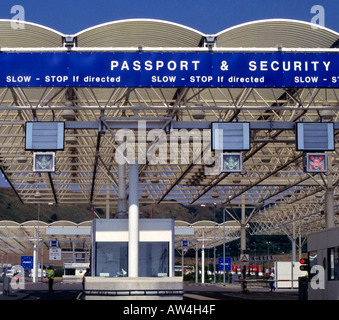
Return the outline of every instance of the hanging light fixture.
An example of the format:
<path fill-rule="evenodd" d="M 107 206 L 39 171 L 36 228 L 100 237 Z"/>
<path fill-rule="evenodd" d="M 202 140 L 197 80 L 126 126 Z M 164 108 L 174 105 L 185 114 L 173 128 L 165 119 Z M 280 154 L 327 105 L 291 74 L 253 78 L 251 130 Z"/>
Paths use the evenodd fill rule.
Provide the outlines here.
<path fill-rule="evenodd" d="M 193 118 L 196 120 L 201 120 L 205 118 L 205 111 L 202 109 L 195 109 L 197 110 L 193 110 Z M 199 99 L 194 107 L 202 108 L 203 106 L 203 102 L 200 100 Z"/>

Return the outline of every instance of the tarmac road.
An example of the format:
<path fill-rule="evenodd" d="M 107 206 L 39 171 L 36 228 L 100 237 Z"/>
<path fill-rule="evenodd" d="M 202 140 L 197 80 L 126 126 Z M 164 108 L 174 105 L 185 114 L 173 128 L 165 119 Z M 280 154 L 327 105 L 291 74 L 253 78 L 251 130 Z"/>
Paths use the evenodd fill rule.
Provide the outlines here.
<path fill-rule="evenodd" d="M 267 287 L 263 286 L 250 286 L 246 294 L 241 292 L 241 286 L 237 284 L 227 284 L 224 286 L 221 284 L 190 284 L 184 283 L 184 300 L 253 300 L 298 300 L 298 289 L 278 289 L 271 293 Z M 29 281 L 25 282 L 25 287 L 23 290 L 13 291 L 9 297 L 2 297 L 2 284 L 0 284 L 0 300 L 69 300 L 76 300 L 81 294 L 82 290 L 82 286 L 81 282 L 74 282 L 64 281 L 61 279 L 57 279 L 54 281 L 53 292 L 48 292 L 48 283 L 46 279 L 43 282 L 33 283 Z"/>
<path fill-rule="evenodd" d="M 242 293 L 240 284 L 227 284 L 224 286 L 221 284 L 184 284 L 184 299 L 187 300 L 298 300 L 298 289 L 277 289 L 271 293 L 268 287 L 264 286 L 248 286 L 248 293 Z"/>

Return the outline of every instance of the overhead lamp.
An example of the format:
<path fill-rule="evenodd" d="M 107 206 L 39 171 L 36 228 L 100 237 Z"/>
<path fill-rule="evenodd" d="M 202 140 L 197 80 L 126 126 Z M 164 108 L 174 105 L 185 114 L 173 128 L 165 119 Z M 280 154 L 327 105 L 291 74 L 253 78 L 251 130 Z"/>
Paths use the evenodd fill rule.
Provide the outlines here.
<path fill-rule="evenodd" d="M 34 184 L 35 182 L 35 176 L 34 175 L 30 173 L 28 176 L 27 180 L 26 178 L 27 183 Z"/>
<path fill-rule="evenodd" d="M 35 198 L 41 198 L 42 196 L 40 192 L 38 191 L 40 190 L 37 190 L 34 195 Z"/>
<path fill-rule="evenodd" d="M 65 109 L 67 110 L 63 110 L 62 115 L 63 119 L 68 120 L 74 120 L 76 116 L 76 115 L 74 111 L 75 110 L 69 109 Z"/>
<path fill-rule="evenodd" d="M 261 161 L 263 163 L 270 163 L 271 161 L 271 159 L 269 158 L 262 158 Z"/>
<path fill-rule="evenodd" d="M 151 182 L 155 183 L 159 183 L 159 180 L 157 172 L 156 174 L 155 172 L 152 178 L 151 177 Z"/>
<path fill-rule="evenodd" d="M 73 136 L 67 136 L 65 139 L 66 144 L 70 144 L 73 145 L 77 143 L 77 137 Z"/>
<path fill-rule="evenodd" d="M 21 156 L 17 158 L 17 161 L 20 163 L 26 163 L 27 161 L 27 157 L 25 156 Z"/>
<path fill-rule="evenodd" d="M 334 111 L 332 110 L 328 110 L 324 109 L 326 110 L 319 110 L 319 113 L 320 117 L 324 119 L 325 120 L 329 120 L 329 121 L 333 119 L 334 113 Z"/>
<path fill-rule="evenodd" d="M 193 115 L 192 115 L 194 119 L 199 120 L 204 119 L 205 117 L 205 111 L 202 109 L 196 109 L 198 110 L 193 110 Z M 196 107 L 203 107 L 203 102 L 200 100 L 198 100 L 195 106 Z"/>

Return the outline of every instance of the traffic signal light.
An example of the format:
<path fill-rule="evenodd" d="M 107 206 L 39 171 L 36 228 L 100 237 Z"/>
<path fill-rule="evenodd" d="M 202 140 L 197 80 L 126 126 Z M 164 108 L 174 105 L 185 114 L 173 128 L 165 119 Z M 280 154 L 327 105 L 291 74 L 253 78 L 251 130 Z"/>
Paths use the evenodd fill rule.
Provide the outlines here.
<path fill-rule="evenodd" d="M 222 160 L 221 172 L 231 172 L 229 173 L 236 172 L 242 172 L 242 154 L 240 153 L 223 153 L 221 162 Z"/>
<path fill-rule="evenodd" d="M 36 172 L 54 172 L 55 170 L 55 152 L 34 152 L 33 157 L 33 171 Z"/>
<path fill-rule="evenodd" d="M 303 271 L 307 271 L 308 273 L 309 269 L 309 259 L 305 258 L 301 258 L 303 259 L 300 259 L 300 270 Z"/>
<path fill-rule="evenodd" d="M 305 158 L 306 156 L 305 163 L 305 170 L 306 172 L 317 173 L 322 173 L 327 172 L 327 154 L 325 153 L 306 153 Z"/>

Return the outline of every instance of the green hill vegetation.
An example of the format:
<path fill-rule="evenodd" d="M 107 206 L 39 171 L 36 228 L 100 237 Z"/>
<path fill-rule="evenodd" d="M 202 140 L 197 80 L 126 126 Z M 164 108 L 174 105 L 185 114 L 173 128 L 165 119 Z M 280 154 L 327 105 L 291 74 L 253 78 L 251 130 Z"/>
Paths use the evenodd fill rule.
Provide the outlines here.
<path fill-rule="evenodd" d="M 203 220 L 214 220 L 214 205 L 208 205 L 204 207 L 198 205 L 190 205 L 186 206 L 173 201 L 173 203 L 157 204 L 140 204 L 140 218 L 165 218 L 186 221 L 190 223 Z M 8 220 L 20 223 L 31 220 L 37 220 L 38 208 L 38 204 L 22 204 L 11 188 L 0 188 L 0 220 Z M 88 204 L 77 204 L 71 205 L 62 204 L 58 205 L 40 205 L 40 220 L 49 223 L 61 220 L 69 220 L 78 223 L 92 219 L 92 210 Z M 247 236 L 247 248 L 251 250 L 255 250 L 257 255 L 265 255 L 269 252 L 272 255 L 283 252 L 286 253 L 290 252 L 291 244 L 290 240 L 285 236 Z M 236 255 L 239 250 L 239 241 L 234 241 L 228 244 L 227 250 L 233 255 Z M 216 222 L 222 223 L 222 207 L 217 206 L 216 211 Z M 100 218 L 105 218 L 105 211 L 97 207 L 96 212 Z M 113 212 L 111 218 L 115 217 Z M 225 219 L 230 219 L 227 215 Z M 218 251 L 222 250 L 221 246 Z M 268 240 L 271 243 L 267 244 Z"/>
<path fill-rule="evenodd" d="M 175 202 L 168 204 L 140 204 L 140 214 L 141 218 L 170 218 L 176 220 L 183 220 L 191 223 L 196 221 L 213 219 L 213 207 L 189 206 L 185 206 Z M 20 223 L 31 220 L 37 220 L 38 204 L 22 204 L 11 188 L 0 188 L 0 220 L 10 220 Z M 92 210 L 88 204 L 78 203 L 80 204 L 69 204 L 49 205 L 45 204 L 40 206 L 40 220 L 49 223 L 60 220 L 68 220 L 77 223 L 92 219 Z M 104 210 L 96 207 L 96 212 L 99 217 L 104 218 L 105 214 Z M 114 211 L 111 215 L 111 218 L 115 218 Z"/>

